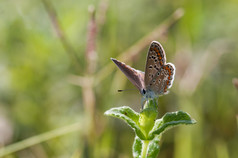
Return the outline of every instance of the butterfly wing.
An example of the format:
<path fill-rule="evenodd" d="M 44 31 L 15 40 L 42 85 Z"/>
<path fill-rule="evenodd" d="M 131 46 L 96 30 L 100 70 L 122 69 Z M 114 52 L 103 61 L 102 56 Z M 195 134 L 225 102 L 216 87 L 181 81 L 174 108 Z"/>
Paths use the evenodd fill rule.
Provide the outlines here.
<path fill-rule="evenodd" d="M 161 68 L 165 65 L 166 59 L 165 53 L 161 44 L 155 41 L 153 41 L 150 46 L 147 56 L 146 66 L 145 71 L 145 86 L 149 86 L 150 85 L 152 80 L 154 79 L 156 74 L 161 71 Z"/>
<path fill-rule="evenodd" d="M 175 72 L 175 66 L 171 63 L 166 64 L 166 57 L 165 52 L 162 46 L 159 42 L 155 41 L 153 41 L 150 46 L 148 53 L 147 58 L 145 73 L 145 87 L 147 91 L 153 91 L 154 93 L 159 95 L 166 94 L 168 88 L 169 89 L 172 85 L 173 81 Z"/>
<path fill-rule="evenodd" d="M 144 89 L 145 85 L 144 87 L 144 72 L 137 70 L 119 61 L 115 59 L 111 58 L 111 59 L 117 66 L 126 76 L 130 81 L 133 84 L 138 88 L 141 93 L 142 89 Z"/>
<path fill-rule="evenodd" d="M 157 94 L 160 95 L 167 94 L 168 92 L 167 90 L 172 86 L 174 78 L 175 72 L 175 66 L 171 63 L 167 63 L 166 65 L 162 67 L 161 71 L 157 73 L 156 77 L 153 78 L 151 82 L 153 86 L 150 86 L 147 88 L 153 91 Z"/>

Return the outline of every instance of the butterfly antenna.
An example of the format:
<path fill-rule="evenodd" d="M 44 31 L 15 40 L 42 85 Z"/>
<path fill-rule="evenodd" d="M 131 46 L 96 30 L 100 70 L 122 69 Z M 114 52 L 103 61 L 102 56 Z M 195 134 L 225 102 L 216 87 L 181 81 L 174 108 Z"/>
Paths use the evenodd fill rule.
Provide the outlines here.
<path fill-rule="evenodd" d="M 138 90 L 136 89 L 126 89 L 124 90 L 118 90 L 118 92 L 129 91 L 134 90 Z"/>

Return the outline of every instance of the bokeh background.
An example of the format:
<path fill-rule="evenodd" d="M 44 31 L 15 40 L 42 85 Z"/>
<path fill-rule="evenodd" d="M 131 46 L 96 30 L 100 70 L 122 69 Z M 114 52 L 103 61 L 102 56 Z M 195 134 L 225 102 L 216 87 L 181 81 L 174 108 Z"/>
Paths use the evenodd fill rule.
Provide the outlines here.
<path fill-rule="evenodd" d="M 197 121 L 197 125 L 176 127 L 163 135 L 161 142 L 160 158 L 199 158 L 203 157 L 216 158 L 238 158 L 238 134 L 237 130 L 238 98 L 238 36 L 238 0 L 202 0 L 198 1 L 180 0 L 98 0 L 81 1 L 71 0 L 66 1 L 52 0 L 0 0 L 0 153 L 2 157 L 13 158 L 55 158 L 78 157 L 93 158 L 128 158 L 132 157 L 132 145 L 134 137 L 133 131 L 122 121 L 104 116 L 104 112 L 113 107 L 126 105 L 139 112 L 141 105 L 141 97 L 138 91 L 126 91 L 118 94 L 117 89 L 129 89 L 134 87 L 110 60 L 110 56 L 116 58 L 140 70 L 144 70 L 147 51 L 151 41 L 156 40 L 162 44 L 166 52 L 167 61 L 174 63 L 177 69 L 174 84 L 169 94 L 160 98 L 159 102 L 160 118 L 165 112 L 180 110 L 186 111 Z"/>

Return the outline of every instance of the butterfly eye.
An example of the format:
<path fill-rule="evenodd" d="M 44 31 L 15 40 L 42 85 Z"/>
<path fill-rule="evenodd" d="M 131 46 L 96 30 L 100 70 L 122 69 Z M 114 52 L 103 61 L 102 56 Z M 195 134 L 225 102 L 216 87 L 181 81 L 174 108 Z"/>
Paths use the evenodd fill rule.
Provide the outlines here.
<path fill-rule="evenodd" d="M 145 89 L 143 89 L 142 92 L 144 95 L 146 93 Z"/>

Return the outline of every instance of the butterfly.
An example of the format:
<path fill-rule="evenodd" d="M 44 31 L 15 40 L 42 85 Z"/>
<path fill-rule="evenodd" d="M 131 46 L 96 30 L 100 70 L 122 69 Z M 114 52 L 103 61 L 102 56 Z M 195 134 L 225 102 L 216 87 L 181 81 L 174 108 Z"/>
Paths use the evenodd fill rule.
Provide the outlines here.
<path fill-rule="evenodd" d="M 172 86 L 174 80 L 175 72 L 175 66 L 171 63 L 166 63 L 166 57 L 165 52 L 162 46 L 159 42 L 155 41 L 152 41 L 148 51 L 145 72 L 140 71 L 133 68 L 129 66 L 124 63 L 112 58 L 111 59 L 117 66 L 126 76 L 130 81 L 135 86 L 138 88 L 144 99 L 149 100 L 147 99 L 152 99 L 157 98 L 160 96 L 168 93 L 168 89 Z"/>

